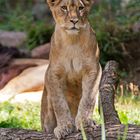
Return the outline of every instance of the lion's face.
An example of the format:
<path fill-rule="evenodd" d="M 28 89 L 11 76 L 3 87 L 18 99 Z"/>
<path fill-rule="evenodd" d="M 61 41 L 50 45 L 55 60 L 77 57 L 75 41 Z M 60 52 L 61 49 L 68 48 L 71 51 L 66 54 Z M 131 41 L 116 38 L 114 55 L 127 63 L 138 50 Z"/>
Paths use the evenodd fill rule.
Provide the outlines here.
<path fill-rule="evenodd" d="M 70 34 L 79 33 L 82 29 L 86 28 L 86 26 L 88 23 L 87 16 L 91 6 L 93 0 L 47 0 L 51 10 L 56 23 L 58 25 L 68 33 Z"/>

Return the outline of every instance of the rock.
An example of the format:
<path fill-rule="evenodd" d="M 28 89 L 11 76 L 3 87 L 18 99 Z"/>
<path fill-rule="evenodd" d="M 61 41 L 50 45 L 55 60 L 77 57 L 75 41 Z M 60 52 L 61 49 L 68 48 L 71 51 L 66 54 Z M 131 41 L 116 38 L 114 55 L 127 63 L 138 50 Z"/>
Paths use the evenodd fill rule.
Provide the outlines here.
<path fill-rule="evenodd" d="M 23 32 L 12 32 L 4 31 L 0 31 L 0 44 L 3 46 L 11 47 L 15 47 L 22 46 L 25 42 L 27 38 L 27 35 Z"/>
<path fill-rule="evenodd" d="M 50 48 L 51 47 L 50 43 L 49 43 L 39 46 L 32 50 L 31 54 L 32 58 L 39 58 L 48 59 L 49 58 Z"/>

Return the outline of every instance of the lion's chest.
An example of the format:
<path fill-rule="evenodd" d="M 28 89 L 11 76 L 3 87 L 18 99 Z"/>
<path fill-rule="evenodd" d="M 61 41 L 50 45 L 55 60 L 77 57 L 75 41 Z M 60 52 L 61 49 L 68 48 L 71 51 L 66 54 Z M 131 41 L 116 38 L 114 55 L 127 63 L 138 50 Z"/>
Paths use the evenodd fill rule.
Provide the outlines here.
<path fill-rule="evenodd" d="M 73 80 L 74 79 L 76 80 L 80 78 L 81 76 L 81 74 L 84 68 L 83 67 L 83 53 L 81 48 L 79 47 L 81 46 L 75 45 L 71 46 L 68 46 L 70 47 L 66 48 L 64 55 L 63 61 L 63 65 L 65 69 L 66 74 L 69 80 Z"/>
<path fill-rule="evenodd" d="M 77 57 L 73 58 L 75 57 L 68 59 L 69 58 L 65 58 L 66 63 L 64 64 L 65 68 L 65 72 L 71 74 L 76 74 L 77 72 L 77 74 L 81 72 L 82 68 L 82 60 L 81 60 Z"/>

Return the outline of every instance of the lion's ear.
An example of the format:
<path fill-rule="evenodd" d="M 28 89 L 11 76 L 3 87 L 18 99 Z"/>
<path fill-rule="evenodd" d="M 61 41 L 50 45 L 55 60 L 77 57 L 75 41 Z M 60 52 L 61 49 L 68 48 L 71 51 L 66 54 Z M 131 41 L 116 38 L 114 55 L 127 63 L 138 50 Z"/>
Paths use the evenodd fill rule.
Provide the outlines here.
<path fill-rule="evenodd" d="M 93 4 L 95 0 L 83 0 L 86 5 L 92 5 Z"/>
<path fill-rule="evenodd" d="M 83 0 L 84 4 L 87 6 L 88 10 L 90 10 L 95 0 Z"/>
<path fill-rule="evenodd" d="M 47 2 L 50 8 L 54 6 L 60 2 L 60 0 L 47 0 Z"/>

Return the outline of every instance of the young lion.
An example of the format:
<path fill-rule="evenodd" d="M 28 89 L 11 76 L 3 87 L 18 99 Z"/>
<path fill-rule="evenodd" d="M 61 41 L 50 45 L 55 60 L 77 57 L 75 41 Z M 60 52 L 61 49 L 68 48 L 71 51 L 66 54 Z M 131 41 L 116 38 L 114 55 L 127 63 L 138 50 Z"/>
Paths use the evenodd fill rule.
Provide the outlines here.
<path fill-rule="evenodd" d="M 76 125 L 77 130 L 81 130 L 81 122 L 84 127 L 94 125 L 93 121 L 91 119 L 99 84 L 101 76 L 101 68 L 99 62 L 99 51 L 95 35 L 88 21 L 87 16 L 91 7 L 93 0 L 47 0 L 48 3 L 51 10 L 56 23 L 55 30 L 51 42 L 50 63 L 46 73 L 44 90 L 42 99 L 41 112 L 42 127 L 46 133 L 51 133 L 54 131 L 55 136 L 60 139 L 64 137 L 73 131 Z"/>

